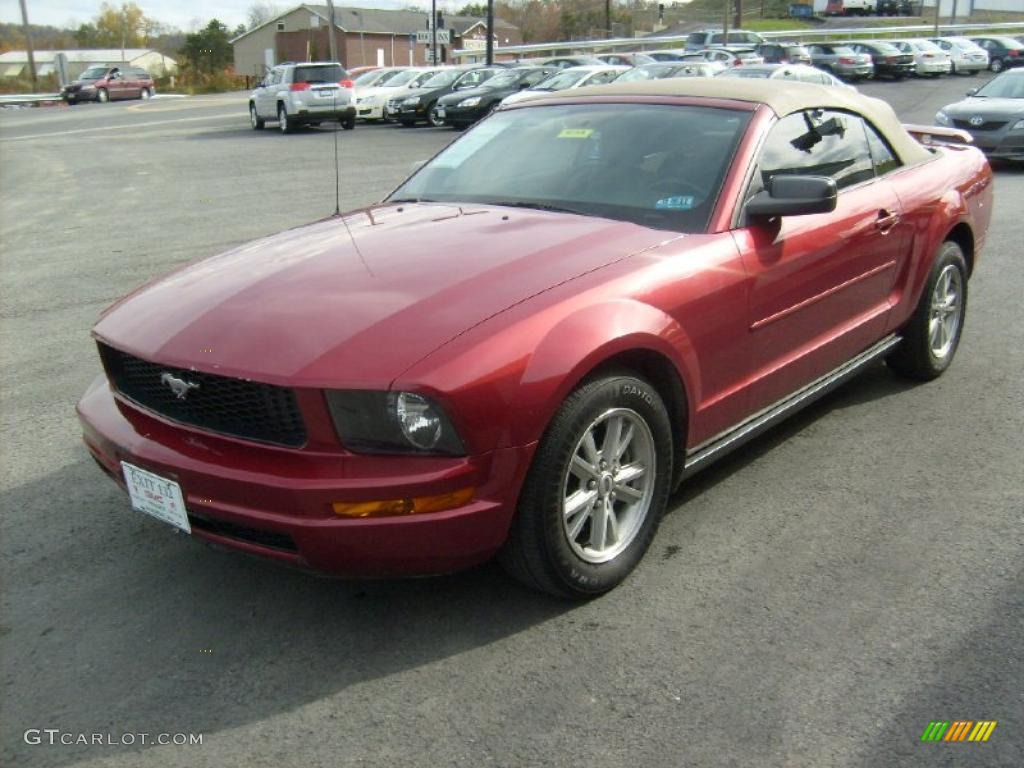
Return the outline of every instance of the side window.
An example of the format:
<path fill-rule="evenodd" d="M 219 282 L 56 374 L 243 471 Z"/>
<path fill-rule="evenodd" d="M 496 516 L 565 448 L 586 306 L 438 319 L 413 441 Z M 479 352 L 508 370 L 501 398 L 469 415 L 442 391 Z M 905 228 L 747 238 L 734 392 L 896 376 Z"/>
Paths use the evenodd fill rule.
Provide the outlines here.
<path fill-rule="evenodd" d="M 871 125 L 865 121 L 864 126 L 876 175 L 880 176 L 900 167 L 900 163 L 888 145 Z"/>
<path fill-rule="evenodd" d="M 773 127 L 763 148 L 759 166 L 762 180 L 765 184 L 776 175 L 814 175 L 829 176 L 835 180 L 839 190 L 874 177 L 874 170 L 865 132 L 861 118 L 837 111 L 819 110 L 808 110 L 787 116 Z"/>
<path fill-rule="evenodd" d="M 596 74 L 586 82 L 589 85 L 595 85 L 604 84 L 612 81 L 620 73 L 616 71 L 609 71 L 605 72 L 600 72 Z"/>

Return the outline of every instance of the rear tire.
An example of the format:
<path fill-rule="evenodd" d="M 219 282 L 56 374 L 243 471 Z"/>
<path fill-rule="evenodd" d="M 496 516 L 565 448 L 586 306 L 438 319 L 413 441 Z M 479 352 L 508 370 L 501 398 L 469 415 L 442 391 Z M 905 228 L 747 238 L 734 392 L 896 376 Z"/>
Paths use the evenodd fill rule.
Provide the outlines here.
<path fill-rule="evenodd" d="M 279 129 L 282 134 L 292 133 L 293 129 L 284 104 L 280 104 L 278 107 L 278 115 Z"/>
<path fill-rule="evenodd" d="M 625 374 L 606 376 L 583 384 L 562 403 L 542 438 L 522 490 L 515 519 L 499 559 L 508 573 L 528 586 L 557 596 L 579 599 L 597 596 L 620 584 L 638 564 L 651 543 L 666 505 L 672 473 L 673 445 L 669 415 L 658 392 L 645 381 Z"/>
<path fill-rule="evenodd" d="M 144 100 L 148 100 L 152 95 L 148 88 L 142 88 L 140 92 L 140 99 Z"/>
<path fill-rule="evenodd" d="M 356 119 L 353 117 L 347 118 L 341 121 L 341 125 L 344 130 L 353 130 L 356 125 Z"/>
<path fill-rule="evenodd" d="M 902 342 L 887 358 L 886 362 L 893 371 L 905 377 L 920 381 L 927 381 L 937 378 L 951 365 L 959 344 L 964 324 L 967 302 L 967 271 L 965 258 L 959 245 L 948 240 L 940 247 L 914 313 L 903 330 Z"/>
<path fill-rule="evenodd" d="M 991 60 L 989 67 L 990 70 L 995 73 L 999 73 L 1003 71 L 1004 67 L 1003 62 L 1001 58 L 996 58 Z"/>

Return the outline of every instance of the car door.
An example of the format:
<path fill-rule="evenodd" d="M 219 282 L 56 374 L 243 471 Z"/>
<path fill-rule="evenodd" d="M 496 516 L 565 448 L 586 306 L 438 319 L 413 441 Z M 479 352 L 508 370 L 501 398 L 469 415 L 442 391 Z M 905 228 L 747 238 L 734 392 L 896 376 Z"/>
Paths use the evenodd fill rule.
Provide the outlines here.
<path fill-rule="evenodd" d="M 268 74 L 264 86 L 257 91 L 256 98 L 257 112 L 262 117 L 271 119 L 276 118 L 276 87 L 280 83 L 281 75 L 281 69 L 275 67 Z"/>
<path fill-rule="evenodd" d="M 764 144 L 750 194 L 760 190 L 774 176 L 782 174 L 826 175 L 835 179 L 839 192 L 834 212 L 748 223 L 734 232 L 751 280 L 748 314 L 752 371 L 749 397 L 753 412 L 768 406 L 847 361 L 884 335 L 890 310 L 890 295 L 908 243 L 898 196 L 886 178 L 877 178 L 864 121 L 858 116 L 837 111 L 811 110 L 787 116 L 774 125 Z"/>

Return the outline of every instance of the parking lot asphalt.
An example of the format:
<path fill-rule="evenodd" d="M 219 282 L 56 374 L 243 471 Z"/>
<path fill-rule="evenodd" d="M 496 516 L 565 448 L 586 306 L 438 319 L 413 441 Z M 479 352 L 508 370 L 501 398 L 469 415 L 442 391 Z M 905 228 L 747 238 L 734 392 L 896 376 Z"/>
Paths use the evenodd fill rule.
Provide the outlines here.
<path fill-rule="evenodd" d="M 155 275 L 251 238 L 328 215 L 334 210 L 333 130 L 326 126 L 288 136 L 248 128 L 244 94 L 0 112 L 0 467 L 0 667 L 0 764 L 30 766 L 865 766 L 1019 766 L 1024 764 L 1024 540 L 1021 439 L 1024 428 L 1024 325 L 1021 321 L 1024 170 L 999 168 L 991 235 L 972 281 L 967 325 L 955 365 L 940 381 L 912 387 L 879 366 L 687 484 L 676 497 L 646 560 L 621 588 L 587 604 L 566 604 L 525 591 L 491 565 L 453 576 L 409 581 L 349 582 L 317 578 L 200 544 L 130 510 L 125 495 L 97 470 L 80 443 L 73 403 L 100 369 L 88 331 L 104 305 Z M 342 208 L 372 203 L 456 135 L 448 130 L 362 126 L 339 134 Z M 864 84 L 860 90 L 890 100 L 905 121 L 930 123 L 935 110 L 986 77 Z M 985 744 L 920 743 L 931 720 L 998 720 Z M 27 729 L 57 729 L 135 743 L 57 746 L 26 744 Z M 136 736 L 201 732 L 202 746 L 151 746 Z"/>

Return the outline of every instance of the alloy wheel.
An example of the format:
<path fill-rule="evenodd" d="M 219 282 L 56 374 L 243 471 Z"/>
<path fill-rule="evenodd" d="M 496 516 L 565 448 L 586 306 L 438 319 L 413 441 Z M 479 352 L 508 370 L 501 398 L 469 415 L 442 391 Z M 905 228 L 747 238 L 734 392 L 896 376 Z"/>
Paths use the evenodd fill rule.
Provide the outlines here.
<path fill-rule="evenodd" d="M 962 277 L 960 271 L 955 265 L 950 264 L 945 266 L 936 281 L 932 294 L 928 325 L 929 350 L 937 360 L 944 360 L 955 346 L 962 318 L 963 296 Z"/>
<path fill-rule="evenodd" d="M 570 547 L 577 556 L 589 563 L 604 563 L 612 560 L 627 548 L 641 529 L 652 503 L 657 466 L 655 442 L 647 422 L 636 412 L 627 408 L 613 408 L 602 413 L 585 429 L 576 446 L 563 480 L 562 525 Z"/>

